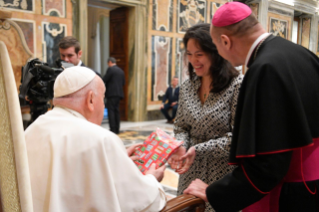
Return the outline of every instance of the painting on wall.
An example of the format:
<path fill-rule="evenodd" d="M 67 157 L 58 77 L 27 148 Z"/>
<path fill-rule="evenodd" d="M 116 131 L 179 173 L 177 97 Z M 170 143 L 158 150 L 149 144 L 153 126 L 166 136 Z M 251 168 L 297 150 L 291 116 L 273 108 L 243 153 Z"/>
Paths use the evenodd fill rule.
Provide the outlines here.
<path fill-rule="evenodd" d="M 19 87 L 21 83 L 21 67 L 25 65 L 28 59 L 32 58 L 33 56 L 28 47 L 24 38 L 23 32 L 22 31 L 18 24 L 14 21 L 10 20 L 3 20 L 5 21 L 0 20 L 0 34 L 1 42 L 2 40 L 5 44 L 7 48 L 10 58 L 13 71 L 17 88 L 17 91 L 19 91 Z"/>
<path fill-rule="evenodd" d="M 14 20 L 16 24 L 20 27 L 23 33 L 24 37 L 26 41 L 26 43 L 29 49 L 33 54 L 35 57 L 35 35 L 34 31 L 35 27 L 35 23 L 34 21 L 24 20 Z"/>
<path fill-rule="evenodd" d="M 178 3 L 178 8 L 179 6 L 178 13 L 178 21 L 177 28 L 178 26 L 177 32 L 182 33 L 183 33 L 190 27 L 196 24 L 200 23 L 204 23 L 206 18 L 206 1 L 204 0 L 179 0 Z"/>
<path fill-rule="evenodd" d="M 13 10 L 23 10 L 25 12 L 33 12 L 34 10 L 34 0 L 0 0 L 0 7 L 2 7 Z"/>
<path fill-rule="evenodd" d="M 152 13 L 152 29 L 154 30 L 163 31 L 167 31 L 172 32 L 173 26 L 173 6 L 174 0 L 153 0 Z"/>
<path fill-rule="evenodd" d="M 280 14 L 269 12 L 268 13 L 268 32 L 273 34 L 275 36 L 279 36 L 288 40 L 291 40 L 291 24 L 293 20 L 293 16 L 282 15 Z"/>
<path fill-rule="evenodd" d="M 185 47 L 182 39 L 181 38 L 177 38 L 176 41 L 176 59 L 175 74 L 179 79 L 179 84 L 182 84 L 187 78 L 188 80 L 188 68 L 187 64 L 188 64 L 187 58 L 185 55 Z"/>
<path fill-rule="evenodd" d="M 301 45 L 305 47 L 305 48 L 309 48 L 310 38 L 310 33 L 311 19 L 309 18 L 302 18 L 302 22 L 301 37 Z"/>
<path fill-rule="evenodd" d="M 269 21 L 269 27 L 270 31 L 269 32 L 273 34 L 275 36 L 279 36 L 283 38 L 288 39 L 288 22 L 286 20 L 282 20 L 275 18 L 271 17 Z"/>
<path fill-rule="evenodd" d="M 151 61 L 152 67 L 151 71 L 152 75 L 152 90 L 151 101 L 158 101 L 162 100 L 167 88 L 170 84 L 171 79 L 172 55 L 172 38 L 168 37 L 160 36 L 152 36 L 152 54 Z"/>
<path fill-rule="evenodd" d="M 58 17 L 65 17 L 65 0 L 42 0 L 42 14 L 45 15 L 53 16 Z"/>
<path fill-rule="evenodd" d="M 209 22 L 212 20 L 213 16 L 217 10 L 217 9 L 223 5 L 222 3 L 215 2 L 211 2 L 210 13 L 210 18 Z"/>
<path fill-rule="evenodd" d="M 42 22 L 43 30 L 43 61 L 48 63 L 49 66 L 55 66 L 55 61 L 60 58 L 59 50 L 58 48 L 58 44 L 61 39 L 67 35 L 66 32 L 67 32 L 66 25 L 64 24 Z"/>

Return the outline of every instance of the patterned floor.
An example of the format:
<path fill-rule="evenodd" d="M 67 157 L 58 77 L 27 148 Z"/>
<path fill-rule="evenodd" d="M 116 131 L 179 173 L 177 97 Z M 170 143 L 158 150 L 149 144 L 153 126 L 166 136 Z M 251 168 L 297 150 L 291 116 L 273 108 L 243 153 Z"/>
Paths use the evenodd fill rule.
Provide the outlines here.
<path fill-rule="evenodd" d="M 120 134 L 118 135 L 122 140 L 125 146 L 128 147 L 133 144 L 141 143 L 154 131 L 159 127 L 159 128 L 172 135 L 173 133 L 173 124 L 165 124 L 166 120 L 158 120 L 160 121 L 140 122 L 121 122 Z M 166 193 L 168 198 L 172 198 L 176 197 L 177 188 L 179 175 L 172 170 L 167 163 L 164 178 L 161 183 Z M 103 121 L 102 127 L 109 129 L 109 125 L 108 125 L 107 121 Z"/>
<path fill-rule="evenodd" d="M 120 134 L 118 135 L 122 140 L 125 146 L 128 145 L 128 146 L 134 143 L 141 143 L 154 131 L 142 131 L 130 130 L 126 130 L 124 131 L 120 131 Z"/>

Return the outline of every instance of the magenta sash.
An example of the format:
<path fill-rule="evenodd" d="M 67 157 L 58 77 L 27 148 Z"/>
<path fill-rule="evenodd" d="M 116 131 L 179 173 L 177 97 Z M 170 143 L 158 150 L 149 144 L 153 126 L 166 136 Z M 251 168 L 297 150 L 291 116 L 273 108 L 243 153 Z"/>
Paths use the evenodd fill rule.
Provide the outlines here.
<path fill-rule="evenodd" d="M 284 178 L 282 182 L 273 189 L 264 197 L 259 201 L 249 206 L 242 210 L 242 212 L 278 212 L 279 208 L 279 198 L 281 190 L 283 183 L 288 182 L 302 182 L 318 180 L 319 178 L 319 138 L 315 138 L 317 139 L 313 139 L 313 145 L 297 149 L 293 151 L 290 167 L 287 174 Z M 311 191 L 306 184 L 305 185 L 310 193 L 314 194 L 318 191 Z"/>

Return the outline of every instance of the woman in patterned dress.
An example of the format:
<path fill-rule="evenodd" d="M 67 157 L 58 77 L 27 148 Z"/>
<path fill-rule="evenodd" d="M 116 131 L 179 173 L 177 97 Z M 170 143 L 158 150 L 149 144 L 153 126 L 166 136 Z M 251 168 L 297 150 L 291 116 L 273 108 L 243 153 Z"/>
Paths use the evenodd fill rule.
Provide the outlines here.
<path fill-rule="evenodd" d="M 176 138 L 185 142 L 170 159 L 168 164 L 180 174 L 178 190 L 178 195 L 182 194 L 192 181 L 198 178 L 208 184 L 211 184 L 233 170 L 233 166 L 228 165 L 228 159 L 230 147 L 238 93 L 243 77 L 230 63 L 222 58 L 218 53 L 215 45 L 214 45 L 210 36 L 210 24 L 198 24 L 188 29 L 183 39 L 186 50 L 187 58 L 189 62 L 188 66 L 189 78 L 180 86 L 179 105 L 174 125 L 174 133 Z M 207 202 L 205 211 L 214 211 Z"/>

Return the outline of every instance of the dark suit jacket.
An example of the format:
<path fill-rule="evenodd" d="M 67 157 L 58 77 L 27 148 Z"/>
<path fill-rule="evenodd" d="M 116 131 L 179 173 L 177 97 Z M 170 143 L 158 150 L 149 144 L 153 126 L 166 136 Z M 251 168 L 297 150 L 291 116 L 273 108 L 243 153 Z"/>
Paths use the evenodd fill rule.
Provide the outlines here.
<path fill-rule="evenodd" d="M 176 87 L 174 91 L 174 97 L 172 91 L 173 88 L 171 86 L 169 87 L 168 87 L 164 96 L 163 97 L 163 103 L 167 102 L 165 101 L 168 100 L 168 104 L 170 104 L 174 102 L 178 101 L 179 95 L 179 87 Z"/>
<path fill-rule="evenodd" d="M 98 76 L 102 78 L 101 75 L 94 70 L 84 65 L 84 64 L 81 60 L 81 65 L 80 66 L 86 67 L 90 69 L 95 72 Z"/>
<path fill-rule="evenodd" d="M 125 77 L 124 72 L 121 68 L 116 65 L 115 66 L 109 67 L 104 77 L 103 78 L 104 84 L 105 82 L 106 90 L 105 96 L 106 98 L 111 97 L 120 97 L 121 99 L 124 98 L 123 87 L 125 84 Z"/>

